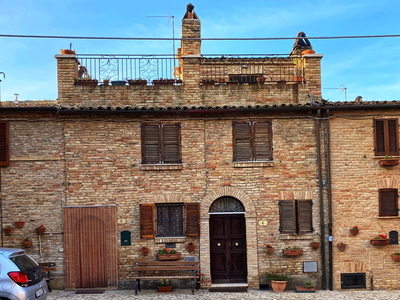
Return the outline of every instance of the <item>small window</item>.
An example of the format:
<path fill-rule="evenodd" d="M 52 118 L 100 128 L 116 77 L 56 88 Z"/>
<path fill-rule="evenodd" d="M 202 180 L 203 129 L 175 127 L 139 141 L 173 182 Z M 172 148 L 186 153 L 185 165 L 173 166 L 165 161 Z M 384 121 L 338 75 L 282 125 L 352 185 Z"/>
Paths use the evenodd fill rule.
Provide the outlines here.
<path fill-rule="evenodd" d="M 375 156 L 382 156 L 386 155 L 391 156 L 395 156 L 399 155 L 398 129 L 398 119 L 375 119 L 374 122 L 375 152 Z"/>
<path fill-rule="evenodd" d="M 344 289 L 357 289 L 366 288 L 366 277 L 365 273 L 342 273 L 341 276 L 341 288 Z"/>
<path fill-rule="evenodd" d="M 398 190 L 396 189 L 380 189 L 379 192 L 379 216 L 398 216 Z"/>
<path fill-rule="evenodd" d="M 254 121 L 250 122 L 245 122 L 241 123 L 235 122 L 233 124 L 233 150 L 234 154 L 233 161 L 237 162 L 240 161 L 268 161 L 272 160 L 272 126 L 271 121 L 261 121 L 259 122 Z"/>
<path fill-rule="evenodd" d="M 302 234 L 310 232 L 313 232 L 312 221 L 312 200 L 279 200 L 280 210 L 280 233 L 297 234 Z"/>
<path fill-rule="evenodd" d="M 183 227 L 183 204 L 156 204 L 157 216 L 157 220 L 156 218 L 157 226 L 157 237 L 175 237 L 184 236 Z"/>
<path fill-rule="evenodd" d="M 142 164 L 166 164 L 181 163 L 181 152 L 180 129 L 180 124 L 142 124 Z"/>

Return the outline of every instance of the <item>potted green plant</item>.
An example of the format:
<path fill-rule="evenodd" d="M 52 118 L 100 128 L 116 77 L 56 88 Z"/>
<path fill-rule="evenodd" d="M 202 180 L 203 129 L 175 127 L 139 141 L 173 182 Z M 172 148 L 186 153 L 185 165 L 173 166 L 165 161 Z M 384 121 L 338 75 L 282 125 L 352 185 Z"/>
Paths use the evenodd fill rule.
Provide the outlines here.
<path fill-rule="evenodd" d="M 171 292 L 173 291 L 173 287 L 170 282 L 169 279 L 164 279 L 166 280 L 160 279 L 159 283 L 158 281 L 157 290 L 159 292 Z"/>
<path fill-rule="evenodd" d="M 11 225 L 6 225 L 3 229 L 4 233 L 7 235 L 11 235 L 14 229 Z"/>
<path fill-rule="evenodd" d="M 284 292 L 286 288 L 287 284 L 288 281 L 292 279 L 291 278 L 289 275 L 275 271 L 276 272 L 267 272 L 266 275 L 268 280 L 270 280 L 272 290 L 275 292 Z"/>
<path fill-rule="evenodd" d="M 103 85 L 109 85 L 110 79 L 111 78 L 107 77 L 103 79 Z"/>
<path fill-rule="evenodd" d="M 344 242 L 339 242 L 337 245 L 337 246 L 340 251 L 344 251 L 347 245 L 348 244 L 342 243 Z"/>
<path fill-rule="evenodd" d="M 25 221 L 15 221 L 15 227 L 18 228 L 23 228 L 25 223 Z"/>
<path fill-rule="evenodd" d="M 320 242 L 319 242 L 314 241 L 310 243 L 311 248 L 315 250 L 319 248 L 320 244 Z"/>
<path fill-rule="evenodd" d="M 188 243 L 187 248 L 189 252 L 194 252 L 196 248 L 196 246 L 192 241 Z"/>
<path fill-rule="evenodd" d="M 357 226 L 353 226 L 350 230 L 350 234 L 353 236 L 356 236 L 357 235 L 359 231 L 359 227 Z"/>
<path fill-rule="evenodd" d="M 43 235 L 46 230 L 45 226 L 42 224 L 36 228 L 36 230 L 39 235 Z"/>
<path fill-rule="evenodd" d="M 399 262 L 400 260 L 400 252 L 396 252 L 391 255 L 391 256 L 394 261 Z"/>
<path fill-rule="evenodd" d="M 283 249 L 283 254 L 289 256 L 296 256 L 301 255 L 303 254 L 303 250 L 300 247 L 296 246 L 289 246 Z"/>
<path fill-rule="evenodd" d="M 32 241 L 29 237 L 25 237 L 22 243 L 22 244 L 24 248 L 30 248 L 32 245 Z"/>
<path fill-rule="evenodd" d="M 374 237 L 375 238 L 370 240 L 370 241 L 372 245 L 386 245 L 390 244 L 390 239 L 387 238 L 387 235 L 379 234 L 378 236 Z"/>
<path fill-rule="evenodd" d="M 145 256 L 147 256 L 149 254 L 150 250 L 149 248 L 143 246 L 141 249 L 141 253 Z"/>
<path fill-rule="evenodd" d="M 307 280 L 309 281 L 306 281 L 304 286 L 296 286 L 295 289 L 297 293 L 315 293 L 315 288 L 312 284 L 311 280 Z"/>
<path fill-rule="evenodd" d="M 272 255 L 274 252 L 274 247 L 272 245 L 268 244 L 266 244 L 266 254 L 268 255 Z"/>
<path fill-rule="evenodd" d="M 383 159 L 379 160 L 379 164 L 382 166 L 392 166 L 399 165 L 399 159 L 394 158 L 391 156 L 385 155 Z"/>
<path fill-rule="evenodd" d="M 176 251 L 176 250 L 168 248 L 160 248 L 157 253 L 157 259 L 160 260 L 178 260 L 181 258 L 181 254 Z"/>

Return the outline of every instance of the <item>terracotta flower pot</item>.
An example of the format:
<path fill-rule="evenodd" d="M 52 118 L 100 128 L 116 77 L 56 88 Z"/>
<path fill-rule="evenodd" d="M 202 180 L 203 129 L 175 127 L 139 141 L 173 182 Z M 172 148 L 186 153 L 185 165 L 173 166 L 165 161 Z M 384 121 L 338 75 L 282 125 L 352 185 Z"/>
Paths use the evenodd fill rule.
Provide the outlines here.
<path fill-rule="evenodd" d="M 7 227 L 3 228 L 4 233 L 7 235 L 11 235 L 14 229 L 15 228 L 10 227 Z"/>
<path fill-rule="evenodd" d="M 189 244 L 188 243 L 187 248 L 189 252 L 194 252 L 196 248 L 196 245 L 194 244 Z"/>
<path fill-rule="evenodd" d="M 75 51 L 74 50 L 66 49 L 61 49 L 60 52 L 62 55 L 71 55 L 75 54 Z"/>
<path fill-rule="evenodd" d="M 141 250 L 142 254 L 145 256 L 147 256 L 149 254 L 150 250 L 150 249 L 146 247 L 142 247 Z"/>
<path fill-rule="evenodd" d="M 301 249 L 284 249 L 283 252 L 284 255 L 291 256 L 296 256 L 301 255 L 303 254 L 303 250 Z"/>
<path fill-rule="evenodd" d="M 280 292 L 284 292 L 286 288 L 287 284 L 287 281 L 277 281 L 271 280 L 271 287 L 273 291 L 274 292 L 278 293 Z"/>
<path fill-rule="evenodd" d="M 39 235 L 43 235 L 46 230 L 46 228 L 42 226 L 40 226 L 36 228 L 36 230 Z"/>
<path fill-rule="evenodd" d="M 24 221 L 16 221 L 15 223 L 15 227 L 18 228 L 23 228 L 25 223 Z"/>
<path fill-rule="evenodd" d="M 170 260 L 179 260 L 181 258 L 181 254 L 179 253 L 175 253 L 177 254 L 159 254 L 157 255 L 157 259 L 161 261 Z"/>
<path fill-rule="evenodd" d="M 25 241 L 25 239 L 22 243 L 23 247 L 26 248 L 30 248 L 32 245 L 32 241 L 31 240 Z"/>
<path fill-rule="evenodd" d="M 310 244 L 311 248 L 315 250 L 319 248 L 320 244 L 319 242 L 311 242 Z"/>
<path fill-rule="evenodd" d="M 338 244 L 337 246 L 340 251 L 344 251 L 347 245 L 348 244 Z"/>
<path fill-rule="evenodd" d="M 356 236 L 358 234 L 359 230 L 360 229 L 350 229 L 350 233 L 352 236 Z"/>
<path fill-rule="evenodd" d="M 168 285 L 164 286 L 158 286 L 157 289 L 158 292 L 172 292 L 173 290 L 173 286 L 171 285 Z"/>
<path fill-rule="evenodd" d="M 386 245 L 390 244 L 390 239 L 373 239 L 369 241 L 372 243 L 370 244 L 375 245 Z"/>
<path fill-rule="evenodd" d="M 400 255 L 391 255 L 391 256 L 394 261 L 399 262 L 400 260 Z"/>
<path fill-rule="evenodd" d="M 266 254 L 268 255 L 272 255 L 274 252 L 274 248 L 272 247 L 267 247 L 266 250 Z"/>
<path fill-rule="evenodd" d="M 399 159 L 382 159 L 384 160 L 380 160 L 379 163 L 382 166 L 394 166 L 399 165 Z"/>

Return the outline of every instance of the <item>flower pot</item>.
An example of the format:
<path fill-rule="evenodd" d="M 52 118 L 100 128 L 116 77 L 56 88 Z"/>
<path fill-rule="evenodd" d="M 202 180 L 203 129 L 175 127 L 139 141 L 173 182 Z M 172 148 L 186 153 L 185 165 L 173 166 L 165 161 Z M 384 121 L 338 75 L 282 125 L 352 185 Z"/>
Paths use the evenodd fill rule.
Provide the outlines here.
<path fill-rule="evenodd" d="M 15 223 L 15 227 L 18 228 L 23 228 L 25 223 L 24 221 L 16 221 Z"/>
<path fill-rule="evenodd" d="M 399 262 L 400 260 L 400 255 L 391 255 L 391 256 L 394 261 Z"/>
<path fill-rule="evenodd" d="M 66 49 L 61 49 L 60 52 L 62 55 L 74 55 L 75 53 L 75 51 L 74 50 Z"/>
<path fill-rule="evenodd" d="M 301 249 L 284 249 L 283 252 L 284 255 L 291 256 L 296 256 L 301 255 L 303 254 L 303 250 Z"/>
<path fill-rule="evenodd" d="M 192 244 L 188 244 L 187 247 L 188 251 L 190 252 L 194 252 L 196 248 L 196 245 Z"/>
<path fill-rule="evenodd" d="M 344 251 L 347 245 L 348 244 L 338 244 L 337 246 L 340 251 Z"/>
<path fill-rule="evenodd" d="M 272 255 L 274 252 L 274 248 L 272 247 L 267 247 L 266 250 L 266 254 L 268 255 Z"/>
<path fill-rule="evenodd" d="M 11 235 L 14 229 L 15 228 L 9 227 L 5 227 L 7 228 L 3 228 L 4 233 L 7 235 Z"/>
<path fill-rule="evenodd" d="M 36 228 L 37 234 L 42 235 L 43 235 L 46 230 L 46 228 L 42 226 L 40 226 Z"/>
<path fill-rule="evenodd" d="M 303 81 L 303 77 L 301 76 L 295 76 L 294 79 L 295 82 L 302 82 Z"/>
<path fill-rule="evenodd" d="M 319 242 L 313 242 L 311 243 L 310 244 L 311 248 L 315 250 L 319 248 L 320 244 Z"/>
<path fill-rule="evenodd" d="M 370 244 L 375 245 L 386 245 L 390 244 L 390 239 L 373 239 L 369 241 L 372 243 Z"/>
<path fill-rule="evenodd" d="M 30 248 L 32 245 L 32 241 L 30 240 L 26 241 L 23 241 L 22 244 L 24 248 Z"/>
<path fill-rule="evenodd" d="M 128 80 L 128 85 L 132 86 L 133 85 L 147 85 L 147 80 Z"/>
<path fill-rule="evenodd" d="M 302 53 L 303 55 L 308 54 L 315 54 L 315 51 L 311 49 L 307 49 L 309 50 L 304 50 Z"/>
<path fill-rule="evenodd" d="M 392 166 L 399 165 L 399 159 L 382 159 L 384 160 L 380 160 L 379 163 L 382 166 Z"/>
<path fill-rule="evenodd" d="M 145 256 L 147 256 L 149 254 L 150 250 L 150 249 L 146 247 L 142 247 L 141 249 L 141 253 Z"/>
<path fill-rule="evenodd" d="M 356 236 L 358 234 L 359 230 L 360 229 L 350 229 L 350 233 L 352 236 Z"/>
<path fill-rule="evenodd" d="M 277 281 L 271 280 L 271 287 L 273 291 L 274 292 L 278 293 L 280 292 L 284 292 L 286 288 L 287 284 L 287 281 Z"/>
<path fill-rule="evenodd" d="M 177 254 L 158 254 L 157 257 L 158 260 L 163 261 L 179 260 L 181 258 L 181 254 L 179 253 L 175 253 Z"/>
<path fill-rule="evenodd" d="M 315 287 L 311 287 L 309 288 L 302 286 L 295 286 L 295 289 L 297 293 L 315 293 Z"/>
<path fill-rule="evenodd" d="M 164 286 L 157 286 L 157 291 L 160 292 L 172 292 L 173 290 L 173 286 L 171 285 L 168 286 L 168 285 Z"/>

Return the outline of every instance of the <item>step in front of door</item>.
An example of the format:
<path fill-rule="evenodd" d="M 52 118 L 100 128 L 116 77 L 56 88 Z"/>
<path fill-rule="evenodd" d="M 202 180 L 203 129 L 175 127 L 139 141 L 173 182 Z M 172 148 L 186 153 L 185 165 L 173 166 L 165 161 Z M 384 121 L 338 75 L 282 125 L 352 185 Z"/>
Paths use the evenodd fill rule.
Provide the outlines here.
<path fill-rule="evenodd" d="M 209 292 L 247 292 L 248 286 L 248 284 L 237 284 L 233 283 L 235 284 L 212 284 L 210 288 L 209 287 Z"/>

